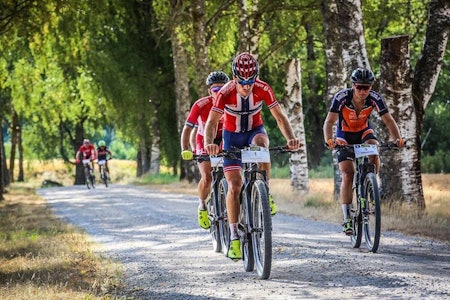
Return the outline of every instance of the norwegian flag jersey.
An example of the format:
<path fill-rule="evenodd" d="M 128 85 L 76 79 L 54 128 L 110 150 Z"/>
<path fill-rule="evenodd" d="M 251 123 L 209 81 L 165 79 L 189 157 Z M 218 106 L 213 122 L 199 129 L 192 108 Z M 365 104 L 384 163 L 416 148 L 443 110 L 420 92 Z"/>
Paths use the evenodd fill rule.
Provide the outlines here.
<path fill-rule="evenodd" d="M 236 133 L 249 131 L 263 124 L 261 113 L 264 102 L 270 110 L 271 109 L 279 104 L 271 87 L 266 83 L 258 79 L 254 84 L 252 92 L 249 96 L 244 98 L 238 94 L 236 87 L 236 82 L 233 80 L 224 85 L 217 95 L 213 105 L 212 110 L 219 113 L 224 114 L 224 120 L 223 129 L 232 132 L 236 132 Z"/>

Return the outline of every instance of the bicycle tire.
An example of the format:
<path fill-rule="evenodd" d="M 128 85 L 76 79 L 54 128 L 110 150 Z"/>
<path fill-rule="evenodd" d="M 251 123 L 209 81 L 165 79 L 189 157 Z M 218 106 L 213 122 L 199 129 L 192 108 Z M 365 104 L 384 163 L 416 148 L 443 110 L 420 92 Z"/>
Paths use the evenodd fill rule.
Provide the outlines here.
<path fill-rule="evenodd" d="M 222 178 L 219 183 L 218 190 L 218 200 L 219 208 L 217 212 L 218 219 L 219 225 L 219 233 L 221 245 L 221 249 L 223 254 L 227 255 L 227 253 L 230 241 L 230 230 L 227 216 L 226 203 L 226 197 L 228 189 L 228 185 L 226 179 Z"/>
<path fill-rule="evenodd" d="M 217 192 L 213 189 L 209 198 L 206 204 L 208 215 L 211 221 L 211 225 L 209 230 L 214 252 L 218 253 L 222 252 L 222 246 L 220 234 L 220 224 L 217 216 L 221 215 L 220 214 L 220 207 L 218 195 L 218 187 Z"/>
<path fill-rule="evenodd" d="M 108 175 L 106 171 L 105 167 L 102 167 L 102 180 L 105 185 L 105 187 L 108 187 Z"/>
<path fill-rule="evenodd" d="M 85 182 L 87 189 L 90 189 L 91 188 L 90 175 L 90 168 L 88 167 L 84 167 Z"/>
<path fill-rule="evenodd" d="M 241 190 L 240 199 L 241 203 L 240 207 L 239 222 L 239 229 L 241 233 L 240 236 L 242 252 L 243 267 L 246 272 L 253 272 L 255 263 L 254 260 L 254 255 L 252 241 L 252 236 L 250 232 L 250 228 L 252 228 L 251 217 L 251 205 L 250 200 L 247 196 L 247 194 L 244 189 Z"/>
<path fill-rule="evenodd" d="M 381 222 L 381 215 L 380 200 L 377 180 L 374 173 L 368 173 L 365 178 L 363 191 L 365 200 L 365 206 L 362 212 L 363 218 L 363 228 L 365 239 L 366 246 L 369 251 L 375 253 L 378 249 L 380 240 Z"/>
<path fill-rule="evenodd" d="M 251 197 L 253 229 L 252 232 L 252 240 L 254 259 L 257 273 L 260 279 L 267 279 L 270 277 L 272 261 L 272 220 L 268 194 L 265 182 L 262 180 L 257 180 L 253 183 Z"/>
<path fill-rule="evenodd" d="M 352 208 L 350 212 L 351 216 L 353 229 L 353 233 L 350 237 L 351 243 L 353 248 L 359 248 L 361 244 L 362 238 L 362 224 L 361 205 L 358 197 L 357 188 L 354 190 L 352 202 Z"/>

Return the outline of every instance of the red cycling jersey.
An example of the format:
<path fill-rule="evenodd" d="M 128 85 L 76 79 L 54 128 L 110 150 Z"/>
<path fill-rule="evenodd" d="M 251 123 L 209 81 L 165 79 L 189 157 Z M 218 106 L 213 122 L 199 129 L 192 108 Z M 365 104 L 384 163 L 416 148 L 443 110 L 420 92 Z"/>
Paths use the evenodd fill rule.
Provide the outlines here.
<path fill-rule="evenodd" d="M 95 158 L 95 147 L 91 144 L 90 143 L 87 147 L 84 145 L 80 146 L 79 150 L 78 150 L 83 156 L 82 160 L 83 159 L 89 159 L 94 160 Z"/>
<path fill-rule="evenodd" d="M 239 133 L 240 132 L 247 132 L 263 124 L 263 121 L 261 117 L 261 110 L 263 106 L 263 102 L 265 102 L 268 108 L 271 109 L 279 104 L 271 87 L 266 83 L 258 79 L 254 84 L 252 92 L 249 96 L 245 98 L 239 95 L 236 88 L 236 82 L 233 80 L 224 85 L 216 97 L 212 110 L 219 113 L 224 114 L 224 123 L 223 128 L 228 131 Z"/>
<path fill-rule="evenodd" d="M 207 96 L 200 99 L 195 102 L 192 107 L 189 114 L 185 124 L 188 126 L 193 127 L 197 126 L 198 127 L 197 131 L 197 135 L 204 136 L 204 128 L 210 111 L 213 104 L 213 99 L 211 96 Z M 222 122 L 220 122 L 217 129 L 216 138 L 222 138 Z"/>

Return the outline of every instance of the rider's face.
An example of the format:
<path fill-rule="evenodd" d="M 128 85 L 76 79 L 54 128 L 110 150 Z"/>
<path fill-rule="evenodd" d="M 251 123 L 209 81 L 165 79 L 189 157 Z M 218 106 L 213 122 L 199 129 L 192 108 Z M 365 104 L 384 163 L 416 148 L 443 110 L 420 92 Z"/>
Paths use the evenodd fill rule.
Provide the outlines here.
<path fill-rule="evenodd" d="M 371 85 L 369 84 L 355 84 L 355 83 L 351 85 L 353 85 L 354 95 L 359 99 L 366 99 L 369 94 L 371 89 Z"/>
<path fill-rule="evenodd" d="M 250 95 L 253 89 L 254 85 L 254 80 L 252 83 L 248 84 L 241 84 L 239 79 L 235 77 L 234 79 L 236 83 L 237 92 L 241 95 L 241 96 L 246 97 Z"/>

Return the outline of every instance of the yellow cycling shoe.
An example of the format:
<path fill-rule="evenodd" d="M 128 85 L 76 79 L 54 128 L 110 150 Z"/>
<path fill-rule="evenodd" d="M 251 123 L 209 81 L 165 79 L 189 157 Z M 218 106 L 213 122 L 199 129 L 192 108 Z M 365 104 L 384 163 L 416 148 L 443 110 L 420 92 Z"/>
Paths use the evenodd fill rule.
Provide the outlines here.
<path fill-rule="evenodd" d="M 229 249 L 227 254 L 227 258 L 228 257 L 235 261 L 242 259 L 241 244 L 239 239 L 235 239 L 235 240 L 230 241 Z"/>
<path fill-rule="evenodd" d="M 208 213 L 207 210 L 202 210 L 198 209 L 198 223 L 201 228 L 205 229 L 209 229 L 210 227 L 210 221 L 208 217 Z"/>
<path fill-rule="evenodd" d="M 272 195 L 269 194 L 269 202 L 271 211 L 271 215 L 273 216 L 278 212 L 278 208 L 273 199 Z"/>

